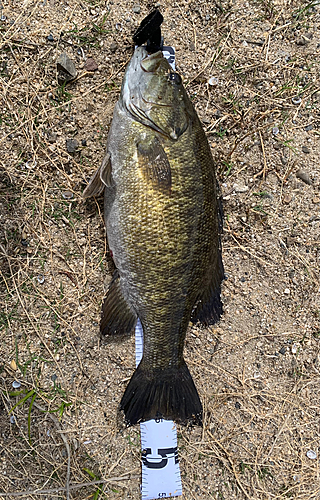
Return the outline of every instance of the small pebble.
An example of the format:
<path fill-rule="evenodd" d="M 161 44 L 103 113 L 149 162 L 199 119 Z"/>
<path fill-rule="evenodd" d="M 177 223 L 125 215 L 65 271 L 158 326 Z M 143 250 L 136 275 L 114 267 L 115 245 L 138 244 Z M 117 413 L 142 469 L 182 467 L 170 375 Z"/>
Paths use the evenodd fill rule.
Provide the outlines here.
<path fill-rule="evenodd" d="M 285 194 L 283 197 L 283 203 L 288 204 L 292 201 L 292 195 L 290 194 Z"/>
<path fill-rule="evenodd" d="M 311 153 L 310 152 L 310 149 L 306 146 L 302 146 L 302 151 L 307 154 Z"/>
<path fill-rule="evenodd" d="M 77 150 L 78 146 L 78 141 L 74 139 L 67 139 L 66 142 L 67 151 L 72 154 Z"/>
<path fill-rule="evenodd" d="M 241 408 L 241 404 L 238 402 L 235 403 L 235 408 L 240 409 Z"/>
<path fill-rule="evenodd" d="M 14 415 L 11 415 L 10 418 L 10 423 L 12 424 L 16 424 L 16 419 Z"/>
<path fill-rule="evenodd" d="M 28 160 L 25 165 L 26 167 L 26 168 L 30 169 L 36 167 L 37 163 L 37 161 Z"/>
<path fill-rule="evenodd" d="M 208 83 L 210 86 L 214 86 L 218 85 L 219 81 L 220 80 L 216 77 L 211 77 L 210 79 L 209 77 Z"/>
<path fill-rule="evenodd" d="M 75 79 L 77 75 L 77 71 L 74 63 L 68 56 L 65 52 L 61 54 L 60 55 L 57 60 L 57 68 L 60 73 L 59 74 L 61 78 L 61 80 L 68 81 Z"/>
<path fill-rule="evenodd" d="M 305 128 L 305 131 L 309 131 L 313 129 L 313 125 L 311 123 L 309 126 L 308 124 Z"/>
<path fill-rule="evenodd" d="M 37 280 L 39 284 L 43 284 L 45 282 L 45 278 L 44 275 L 39 275 L 37 278 Z"/>
<path fill-rule="evenodd" d="M 309 39 L 303 36 L 301 37 L 296 40 L 296 44 L 300 46 L 304 46 L 308 44 L 310 41 Z"/>
<path fill-rule="evenodd" d="M 277 135 L 279 132 L 279 128 L 277 127 L 273 127 L 272 130 L 273 135 Z"/>
<path fill-rule="evenodd" d="M 296 354 L 298 350 L 298 346 L 295 342 L 292 346 L 291 351 L 293 354 Z"/>
<path fill-rule="evenodd" d="M 66 191 L 62 193 L 62 197 L 65 199 L 72 199 L 74 196 L 72 192 L 70 191 Z"/>
<path fill-rule="evenodd" d="M 279 351 L 280 354 L 285 355 L 286 351 L 286 348 L 284 347 L 282 347 Z"/>
<path fill-rule="evenodd" d="M 59 377 L 55 374 L 54 373 L 51 377 L 51 379 L 54 383 L 57 379 Z"/>
<path fill-rule="evenodd" d="M 92 113 L 93 113 L 94 109 L 94 106 L 90 103 L 88 103 L 87 105 L 87 109 L 86 107 L 87 112 Z"/>
<path fill-rule="evenodd" d="M 308 458 L 313 460 L 317 458 L 317 453 L 315 451 L 311 450 L 308 450 L 306 454 Z"/>
<path fill-rule="evenodd" d="M 53 42 L 54 40 L 54 38 L 52 34 L 49 34 L 47 38 L 47 39 L 49 42 Z"/>
<path fill-rule="evenodd" d="M 290 295 L 290 289 L 286 288 L 284 291 L 284 294 L 289 295 Z"/>
<path fill-rule="evenodd" d="M 92 58 L 88 58 L 84 66 L 84 69 L 89 72 L 93 72 L 98 70 L 98 65 L 94 59 Z"/>
<path fill-rule="evenodd" d="M 118 46 L 116 42 L 112 42 L 110 46 L 111 53 L 112 51 L 113 53 L 117 50 Z"/>
<path fill-rule="evenodd" d="M 87 146 L 87 142 L 86 139 L 82 139 L 81 141 L 81 145 L 83 146 Z"/>
<path fill-rule="evenodd" d="M 140 5 L 136 4 L 133 6 L 133 12 L 137 14 L 138 14 L 140 13 L 141 9 Z"/>
<path fill-rule="evenodd" d="M 301 98 L 298 96 L 296 96 L 292 98 L 292 103 L 296 105 L 297 105 L 301 103 Z"/>
<path fill-rule="evenodd" d="M 16 389 L 20 388 L 21 387 L 21 383 L 20 382 L 15 380 L 12 384 L 13 388 Z"/>
<path fill-rule="evenodd" d="M 14 359 L 10 362 L 10 368 L 15 371 L 17 370 L 17 365 Z"/>
<path fill-rule="evenodd" d="M 58 353 L 55 358 L 57 362 L 58 361 L 60 360 L 60 356 Z"/>
<path fill-rule="evenodd" d="M 49 132 L 48 135 L 48 140 L 51 144 L 52 143 L 56 142 L 57 138 L 57 134 L 52 132 Z"/>
<path fill-rule="evenodd" d="M 305 172 L 299 169 L 296 174 L 296 177 L 303 181 L 305 183 L 309 185 L 312 185 L 312 182 L 308 174 Z"/>

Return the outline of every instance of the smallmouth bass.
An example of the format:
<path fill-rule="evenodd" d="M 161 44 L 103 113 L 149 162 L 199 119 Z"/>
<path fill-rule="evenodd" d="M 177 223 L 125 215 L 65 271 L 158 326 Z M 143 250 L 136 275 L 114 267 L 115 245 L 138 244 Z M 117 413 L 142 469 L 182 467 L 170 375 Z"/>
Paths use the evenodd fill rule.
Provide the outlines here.
<path fill-rule="evenodd" d="M 189 320 L 206 325 L 216 323 L 222 312 L 220 293 L 224 275 L 220 245 L 221 213 L 218 201 L 215 168 L 209 145 L 197 114 L 183 86 L 180 75 L 173 71 L 161 51 L 149 55 L 144 47 L 137 47 L 127 67 L 108 136 L 106 156 L 83 193 L 84 197 L 95 196 L 105 191 L 105 219 L 108 242 L 117 269 L 110 284 L 102 307 L 101 334 L 110 336 L 132 332 L 138 317 L 145 333 L 143 356 L 126 389 L 120 404 L 128 426 L 161 416 L 182 423 L 190 422 L 201 424 L 202 408 L 199 396 L 183 356 L 184 343 Z"/>

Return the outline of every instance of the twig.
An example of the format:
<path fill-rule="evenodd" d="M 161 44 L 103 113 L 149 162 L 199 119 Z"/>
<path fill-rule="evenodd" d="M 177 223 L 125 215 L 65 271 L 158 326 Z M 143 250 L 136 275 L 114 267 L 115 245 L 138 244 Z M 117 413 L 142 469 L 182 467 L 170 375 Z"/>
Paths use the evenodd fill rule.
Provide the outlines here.
<path fill-rule="evenodd" d="M 263 174 L 263 180 L 267 179 L 266 178 L 267 165 L 265 151 L 264 144 L 261 132 L 259 129 L 259 136 L 261 144 L 263 156 L 264 163 Z"/>

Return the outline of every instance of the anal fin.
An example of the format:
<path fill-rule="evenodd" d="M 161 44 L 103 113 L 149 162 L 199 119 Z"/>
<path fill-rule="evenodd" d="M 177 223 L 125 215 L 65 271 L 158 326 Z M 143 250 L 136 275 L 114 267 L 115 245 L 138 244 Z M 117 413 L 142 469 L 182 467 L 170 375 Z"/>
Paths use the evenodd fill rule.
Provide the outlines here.
<path fill-rule="evenodd" d="M 125 299 L 121 290 L 119 272 L 116 270 L 110 283 L 102 308 L 102 312 L 100 326 L 100 332 L 102 336 L 121 335 L 130 334 L 133 330 L 136 324 L 137 316 Z"/>

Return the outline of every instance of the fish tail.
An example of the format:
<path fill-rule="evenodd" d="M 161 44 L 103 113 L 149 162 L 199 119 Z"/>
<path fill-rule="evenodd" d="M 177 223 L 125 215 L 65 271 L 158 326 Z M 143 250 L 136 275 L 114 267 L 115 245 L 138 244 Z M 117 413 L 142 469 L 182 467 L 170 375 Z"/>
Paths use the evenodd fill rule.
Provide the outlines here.
<path fill-rule="evenodd" d="M 202 425 L 202 407 L 198 393 L 188 368 L 183 359 L 179 367 L 169 367 L 165 369 L 150 370 L 145 368 L 144 360 L 142 360 L 133 375 L 125 391 L 120 404 L 120 409 L 124 411 L 127 425 L 130 426 L 140 422 L 153 419 L 162 418 L 184 424 L 190 423 Z"/>

